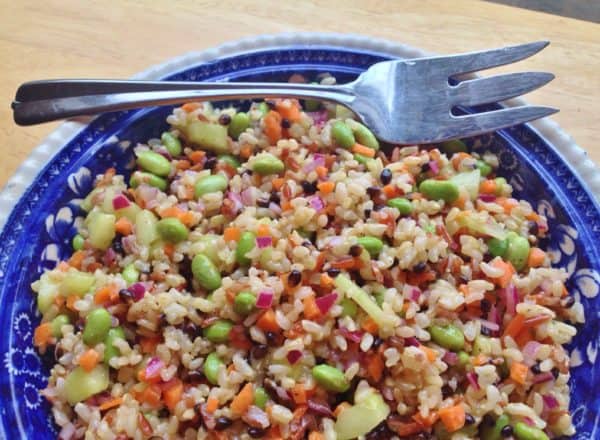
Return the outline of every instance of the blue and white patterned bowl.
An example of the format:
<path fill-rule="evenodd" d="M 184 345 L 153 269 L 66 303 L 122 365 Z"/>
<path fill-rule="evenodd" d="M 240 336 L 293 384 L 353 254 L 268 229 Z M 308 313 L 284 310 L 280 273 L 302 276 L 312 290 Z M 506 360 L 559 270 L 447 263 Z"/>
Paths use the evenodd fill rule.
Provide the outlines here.
<path fill-rule="evenodd" d="M 39 357 L 32 345 L 32 330 L 39 320 L 33 296 L 29 286 L 43 271 L 70 255 L 70 240 L 81 217 L 79 203 L 91 188 L 93 176 L 111 166 L 127 174 L 133 153 L 119 142 L 125 140 L 135 143 L 156 136 L 166 128 L 165 118 L 171 108 L 157 108 L 103 115 L 86 124 L 66 122 L 35 150 L 0 195 L 0 224 L 3 228 L 0 237 L 0 327 L 6 331 L 0 339 L 0 438 L 54 438 L 56 434 L 49 407 L 38 391 L 45 386 L 49 362 Z M 600 194 L 600 173 L 582 151 L 553 122 L 542 121 L 529 125 L 524 125 L 472 140 L 471 145 L 476 151 L 491 150 L 499 154 L 502 173 L 516 189 L 517 196 L 528 200 L 548 217 L 551 233 L 548 242 L 553 262 L 569 271 L 568 289 L 584 302 L 588 322 L 570 347 L 573 353 L 572 404 L 578 439 L 597 438 L 600 403 L 600 365 L 597 361 L 600 305 L 596 299 L 600 291 L 600 208 L 596 199 Z M 425 53 L 404 46 L 362 37 L 325 34 L 288 34 L 248 39 L 209 51 L 189 54 L 136 76 L 147 79 L 160 78 L 176 80 L 244 80 L 285 81 L 292 73 L 299 72 L 312 77 L 321 72 L 331 72 L 341 81 L 350 80 L 373 63 L 393 57 L 418 57 Z"/>

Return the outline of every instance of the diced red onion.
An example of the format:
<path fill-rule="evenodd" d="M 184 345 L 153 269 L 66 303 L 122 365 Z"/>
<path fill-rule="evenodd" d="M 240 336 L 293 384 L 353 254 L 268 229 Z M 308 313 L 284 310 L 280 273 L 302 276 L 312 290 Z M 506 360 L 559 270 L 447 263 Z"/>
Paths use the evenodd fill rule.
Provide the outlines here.
<path fill-rule="evenodd" d="M 110 266 L 115 261 L 116 257 L 116 253 L 112 247 L 109 247 L 106 251 L 103 257 L 103 262 L 106 266 Z"/>
<path fill-rule="evenodd" d="M 258 296 L 257 298 L 256 305 L 257 308 L 266 309 L 271 307 L 273 300 L 273 293 L 269 291 L 261 291 Z"/>
<path fill-rule="evenodd" d="M 332 236 L 327 243 L 327 246 L 330 247 L 335 247 L 339 246 L 344 243 L 344 238 L 340 236 Z"/>
<path fill-rule="evenodd" d="M 495 201 L 497 197 L 493 194 L 486 193 L 483 193 L 479 194 L 479 199 L 487 203 Z"/>
<path fill-rule="evenodd" d="M 466 377 L 469 382 L 474 389 L 478 391 L 479 389 L 480 391 L 480 386 L 478 382 L 478 378 L 475 372 L 470 372 L 466 374 Z"/>
<path fill-rule="evenodd" d="M 268 247 L 272 245 L 272 237 L 268 236 L 262 236 L 256 238 L 256 243 L 259 249 L 260 248 L 264 248 Z"/>
<path fill-rule="evenodd" d="M 123 248 L 125 252 L 130 254 L 134 254 L 138 253 L 139 249 L 139 248 L 136 241 L 136 235 L 132 234 L 122 238 L 122 242 Z"/>
<path fill-rule="evenodd" d="M 230 190 L 227 194 L 227 199 L 229 199 L 232 203 L 233 201 L 233 207 L 232 211 L 236 214 L 242 209 L 244 205 L 243 204 L 241 198 L 239 194 L 231 191 Z"/>
<path fill-rule="evenodd" d="M 331 308 L 335 303 L 339 295 L 335 292 L 316 298 L 315 302 L 321 313 L 325 315 Z"/>
<path fill-rule="evenodd" d="M 452 366 L 457 364 L 458 362 L 458 356 L 455 352 L 447 351 L 442 358 L 443 361 L 447 364 Z"/>
<path fill-rule="evenodd" d="M 310 410 L 320 415 L 327 417 L 333 417 L 333 413 L 327 402 L 319 399 L 313 398 L 309 398 L 307 401 L 308 407 Z"/>
<path fill-rule="evenodd" d="M 159 376 L 161 371 L 165 366 L 163 362 L 160 358 L 156 357 L 152 357 L 148 362 L 145 371 L 145 378 L 151 378 Z"/>
<path fill-rule="evenodd" d="M 169 160 L 172 160 L 173 158 L 171 154 L 169 152 L 166 147 L 161 146 L 156 150 L 156 154 L 157 153 Z"/>
<path fill-rule="evenodd" d="M 523 421 L 529 426 L 534 427 L 535 427 L 535 422 L 529 417 L 524 417 Z"/>
<path fill-rule="evenodd" d="M 516 312 L 516 305 L 518 302 L 518 296 L 517 291 L 514 285 L 510 284 L 502 290 L 502 294 L 503 294 L 506 305 L 506 311 L 508 315 L 514 315 Z"/>
<path fill-rule="evenodd" d="M 549 410 L 551 410 L 555 409 L 559 406 L 559 402 L 558 401 L 554 396 L 550 394 L 547 394 L 542 396 L 542 398 L 544 402 L 545 407 Z"/>
<path fill-rule="evenodd" d="M 320 212 L 324 207 L 325 206 L 321 198 L 317 196 L 313 197 L 312 197 L 309 202 L 310 206 L 318 212 Z"/>
<path fill-rule="evenodd" d="M 255 203 L 257 199 L 257 194 L 254 187 L 249 187 L 240 193 L 242 203 L 246 206 L 253 206 Z"/>
<path fill-rule="evenodd" d="M 416 302 L 418 301 L 421 294 L 421 290 L 415 287 L 414 286 L 411 290 L 410 299 Z"/>
<path fill-rule="evenodd" d="M 533 383 L 536 384 L 547 382 L 554 379 L 554 375 L 550 372 L 546 372 L 534 376 L 532 380 Z"/>
<path fill-rule="evenodd" d="M 531 366 L 535 364 L 536 360 L 537 354 L 542 344 L 536 341 L 528 341 L 523 348 L 523 356 L 524 362 L 527 366 Z"/>
<path fill-rule="evenodd" d="M 288 361 L 292 366 L 302 358 L 302 352 L 299 350 L 290 350 L 287 354 L 286 356 Z"/>
<path fill-rule="evenodd" d="M 282 211 L 281 207 L 277 204 L 273 202 L 272 201 L 269 205 L 269 209 L 276 214 L 281 214 L 282 212 Z"/>
<path fill-rule="evenodd" d="M 141 184 L 137 189 L 137 194 L 139 195 L 140 199 L 147 203 L 152 202 L 150 201 L 156 200 L 159 190 L 156 188 L 146 184 Z"/>
<path fill-rule="evenodd" d="M 251 405 L 246 412 L 242 417 L 242 420 L 252 427 L 261 429 L 265 429 L 269 427 L 270 423 L 269 418 L 266 412 L 254 405 Z"/>
<path fill-rule="evenodd" d="M 127 197 L 122 194 L 119 194 L 114 197 L 112 201 L 113 209 L 117 210 L 120 209 L 126 208 L 130 206 L 130 202 Z"/>
<path fill-rule="evenodd" d="M 480 319 L 481 325 L 485 327 L 494 332 L 499 330 L 501 328 L 500 327 L 497 323 L 489 321 L 489 320 Z"/>
<path fill-rule="evenodd" d="M 340 327 L 339 330 L 340 334 L 345 337 L 345 338 L 351 342 L 359 343 L 362 340 L 363 332 L 358 330 L 354 331 L 351 331 L 344 327 Z"/>
<path fill-rule="evenodd" d="M 438 161 L 432 160 L 430 161 L 429 162 L 429 166 L 431 171 L 433 175 L 438 175 L 440 170 L 437 162 Z"/>
<path fill-rule="evenodd" d="M 314 112 L 307 112 L 308 115 L 313 119 L 314 125 L 315 125 L 319 128 L 321 128 L 325 123 L 328 119 L 328 113 L 326 109 L 324 109 Z"/>
<path fill-rule="evenodd" d="M 132 293 L 133 300 L 136 302 L 140 300 L 145 296 L 146 288 L 144 284 L 140 282 L 137 282 L 133 284 L 127 289 Z"/>
<path fill-rule="evenodd" d="M 500 313 L 499 315 L 498 309 L 496 305 L 492 305 L 489 312 L 488 316 L 488 320 L 497 324 L 501 323 Z"/>
<path fill-rule="evenodd" d="M 307 164 L 302 168 L 305 173 L 309 173 L 314 170 L 318 167 L 321 166 L 325 166 L 325 156 L 321 154 L 317 153 L 316 152 L 313 156 L 312 160 L 309 159 Z"/>
<path fill-rule="evenodd" d="M 404 340 L 406 346 L 413 346 L 418 347 L 421 345 L 419 341 L 414 337 L 409 337 Z"/>

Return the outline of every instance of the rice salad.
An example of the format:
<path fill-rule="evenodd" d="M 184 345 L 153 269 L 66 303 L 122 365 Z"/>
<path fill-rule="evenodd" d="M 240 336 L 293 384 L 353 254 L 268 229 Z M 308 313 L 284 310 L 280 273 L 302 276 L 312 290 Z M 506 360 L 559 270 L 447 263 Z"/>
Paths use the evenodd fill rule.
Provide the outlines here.
<path fill-rule="evenodd" d="M 367 439 L 501 439 L 540 440 L 573 435 L 574 429 L 569 411 L 569 355 L 563 346 L 576 335 L 575 325 L 584 321 L 583 307 L 565 290 L 566 270 L 555 268 L 538 242 L 549 232 L 546 220 L 525 201 L 511 197 L 512 187 L 495 172 L 499 163 L 493 154 L 470 153 L 461 141 L 422 146 L 381 145 L 370 131 L 342 107 L 319 102 L 278 99 L 252 103 L 247 111 L 214 107 L 209 103 L 189 103 L 174 109 L 167 119 L 170 127 L 161 137 L 133 147 L 137 166 L 128 179 L 111 169 L 96 177 L 94 189 L 81 204 L 87 215 L 73 238 L 73 255 L 32 284 L 42 318 L 34 334 L 34 346 L 54 360 L 46 389 L 40 391 L 51 404 L 60 439 Z M 326 75 L 321 82 L 335 82 Z"/>

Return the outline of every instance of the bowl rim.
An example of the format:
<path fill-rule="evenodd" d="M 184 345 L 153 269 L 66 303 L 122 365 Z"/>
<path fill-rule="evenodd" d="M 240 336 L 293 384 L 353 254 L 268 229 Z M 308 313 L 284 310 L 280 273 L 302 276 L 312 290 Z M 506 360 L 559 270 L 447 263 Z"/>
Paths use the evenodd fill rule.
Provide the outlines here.
<path fill-rule="evenodd" d="M 426 57 L 434 54 L 411 46 L 387 40 L 355 34 L 299 32 L 268 34 L 249 37 L 225 43 L 219 46 L 200 51 L 189 52 L 152 66 L 145 70 L 134 75 L 131 79 L 152 80 L 161 78 L 198 64 L 254 51 L 266 50 L 284 46 L 325 46 L 346 49 L 366 50 L 403 57 Z M 3 229 L 16 204 L 54 155 L 74 137 L 83 130 L 94 117 L 85 117 L 66 121 L 48 135 L 28 156 L 9 179 L 0 192 L 0 230 Z M 583 189 L 590 193 L 597 204 L 596 208 L 600 211 L 600 169 L 580 146 L 553 120 L 547 117 L 527 124 L 548 144 L 553 148 L 582 184 Z M 527 104 L 523 98 L 515 98 L 502 103 L 506 106 L 512 107 Z"/>

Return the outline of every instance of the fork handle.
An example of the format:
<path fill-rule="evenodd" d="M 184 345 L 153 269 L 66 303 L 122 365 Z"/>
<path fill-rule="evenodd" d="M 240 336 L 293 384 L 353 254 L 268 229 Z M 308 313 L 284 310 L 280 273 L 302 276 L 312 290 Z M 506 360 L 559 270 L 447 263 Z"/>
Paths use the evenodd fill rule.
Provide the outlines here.
<path fill-rule="evenodd" d="M 122 81 L 99 80 L 52 80 L 28 82 L 20 86 L 12 104 L 14 120 L 18 125 L 30 125 L 82 115 L 92 115 L 104 112 L 125 110 L 148 106 L 169 105 L 179 104 L 191 100 L 215 100 L 288 97 L 303 99 L 310 98 L 335 102 L 345 105 L 351 104 L 355 97 L 351 88 L 343 85 L 331 86 L 308 84 L 282 83 L 190 82 Z"/>

